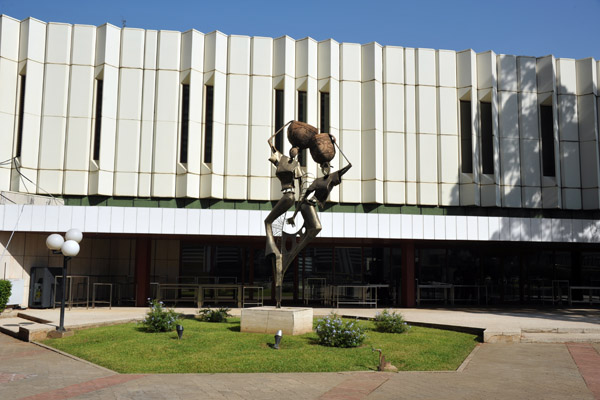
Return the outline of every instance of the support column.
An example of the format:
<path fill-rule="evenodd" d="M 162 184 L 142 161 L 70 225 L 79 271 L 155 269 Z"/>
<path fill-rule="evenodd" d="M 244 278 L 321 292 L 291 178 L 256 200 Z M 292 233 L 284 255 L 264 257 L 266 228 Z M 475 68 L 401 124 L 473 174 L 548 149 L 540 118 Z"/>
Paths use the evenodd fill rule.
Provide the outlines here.
<path fill-rule="evenodd" d="M 136 241 L 135 266 L 136 300 L 136 306 L 141 307 L 147 306 L 148 302 L 147 301 L 150 291 L 149 289 L 150 279 L 151 242 L 149 238 L 137 238 Z"/>
<path fill-rule="evenodd" d="M 406 308 L 415 307 L 415 256 L 414 241 L 404 241 L 401 246 L 401 257 L 402 261 L 401 266 L 401 306 Z"/>

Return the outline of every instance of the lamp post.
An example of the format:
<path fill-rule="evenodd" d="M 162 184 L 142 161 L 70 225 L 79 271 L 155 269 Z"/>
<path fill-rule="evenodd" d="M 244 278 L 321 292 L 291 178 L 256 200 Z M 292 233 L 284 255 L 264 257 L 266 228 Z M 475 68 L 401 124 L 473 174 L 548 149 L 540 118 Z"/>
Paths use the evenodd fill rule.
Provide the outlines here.
<path fill-rule="evenodd" d="M 67 269 L 68 261 L 79 253 L 80 249 L 79 243 L 82 239 L 83 235 L 81 231 L 77 229 L 71 229 L 65 233 L 65 239 L 59 234 L 53 234 L 49 235 L 46 241 L 47 247 L 51 250 L 53 254 L 62 254 L 64 257 L 63 261 L 62 284 L 61 306 L 60 317 L 60 324 L 57 330 L 61 333 L 65 333 L 64 324 L 65 305 L 66 293 Z"/>

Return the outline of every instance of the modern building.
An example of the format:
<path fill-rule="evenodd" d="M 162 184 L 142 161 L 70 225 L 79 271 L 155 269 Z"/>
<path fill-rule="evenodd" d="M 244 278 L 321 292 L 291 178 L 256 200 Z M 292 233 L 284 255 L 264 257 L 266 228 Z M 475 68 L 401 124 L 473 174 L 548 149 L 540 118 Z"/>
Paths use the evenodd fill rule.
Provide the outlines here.
<path fill-rule="evenodd" d="M 324 229 L 286 274 L 285 300 L 290 304 L 305 300 L 309 279 L 329 285 L 379 285 L 382 302 L 413 307 L 417 298 L 442 300 L 450 289 L 456 302 L 500 304 L 562 301 L 575 288 L 571 300 L 591 300 L 588 287 L 600 287 L 600 170 L 599 123 L 600 63 L 591 58 L 579 60 L 507 55 L 368 44 L 339 43 L 334 40 L 252 37 L 213 33 L 164 31 L 44 22 L 31 18 L 22 21 L 0 16 L 0 230 L 0 278 L 24 279 L 25 295 L 21 304 L 27 307 L 31 268 L 62 266 L 62 259 L 46 250 L 46 235 L 75 227 L 85 232 L 80 254 L 69 263 L 69 275 L 88 276 L 91 282 L 113 283 L 115 300 L 145 305 L 155 283 L 226 282 L 265 286 L 268 299 L 272 280 L 271 267 L 264 262 L 264 219 L 282 193 L 269 159 L 268 138 L 288 120 L 302 120 L 334 135 L 353 166 L 330 196 L 330 206 L 319 214 Z M 305 152 L 301 162 L 308 176 L 320 176 L 319 168 Z M 291 145 L 280 135 L 276 145 L 285 153 Z M 332 163 L 335 170 L 347 164 L 338 154 Z"/>

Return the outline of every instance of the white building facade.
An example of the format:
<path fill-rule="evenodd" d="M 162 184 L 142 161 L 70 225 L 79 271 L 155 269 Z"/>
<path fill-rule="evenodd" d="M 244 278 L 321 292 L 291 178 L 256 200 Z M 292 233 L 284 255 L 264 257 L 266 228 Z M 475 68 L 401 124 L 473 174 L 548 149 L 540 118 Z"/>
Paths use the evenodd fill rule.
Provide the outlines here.
<path fill-rule="evenodd" d="M 213 33 L 165 31 L 41 22 L 31 17 L 22 21 L 0 16 L 0 192 L 51 196 L 60 200 L 44 204 L 23 204 L 7 194 L 0 208 L 0 239 L 5 277 L 23 279 L 28 288 L 30 268 L 57 264 L 42 244 L 47 233 L 79 227 L 90 244 L 82 246 L 82 257 L 73 260 L 73 272 L 103 280 L 137 282 L 138 305 L 147 296 L 149 281 L 175 282 L 183 276 L 235 274 L 239 283 L 255 284 L 264 232 L 263 220 L 281 191 L 270 162 L 267 139 L 288 120 L 303 120 L 334 136 L 353 166 L 330 196 L 332 206 L 320 215 L 323 228 L 312 255 L 303 254 L 295 268 L 289 299 L 301 300 L 307 276 L 323 277 L 330 282 L 388 283 L 396 289 L 391 303 L 414 305 L 414 280 L 490 286 L 517 277 L 516 287 L 497 289 L 497 302 L 532 300 L 535 281 L 569 281 L 571 285 L 600 285 L 600 99 L 600 63 L 592 58 L 579 60 L 454 51 L 302 39 L 253 37 Z M 230 256 L 245 266 L 239 271 L 217 265 Z M 318 177 L 318 166 L 304 153 L 304 170 Z M 185 262 L 200 247 L 199 268 Z M 338 154 L 332 163 L 335 170 L 347 163 Z M 322 265 L 318 273 L 317 252 L 326 252 Z M 492 250 L 505 245 L 510 259 Z M 286 153 L 291 144 L 282 139 L 279 149 Z M 471 266 L 457 278 L 458 264 Z M 537 260 L 529 260 L 532 246 Z"/>

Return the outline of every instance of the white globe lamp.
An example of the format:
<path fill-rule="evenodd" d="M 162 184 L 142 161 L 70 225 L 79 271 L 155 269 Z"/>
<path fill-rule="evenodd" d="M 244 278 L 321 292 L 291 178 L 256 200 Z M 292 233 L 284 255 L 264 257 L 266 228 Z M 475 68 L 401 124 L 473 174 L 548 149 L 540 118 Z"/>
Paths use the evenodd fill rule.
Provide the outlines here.
<path fill-rule="evenodd" d="M 47 237 L 46 244 L 49 250 L 60 250 L 64 242 L 64 241 L 63 237 L 59 234 L 52 234 Z"/>
<path fill-rule="evenodd" d="M 61 247 L 61 251 L 63 255 L 68 257 L 72 257 L 76 256 L 79 252 L 80 251 L 80 247 L 78 242 L 74 240 L 66 240 Z"/>
<path fill-rule="evenodd" d="M 73 228 L 66 232 L 65 236 L 65 240 L 69 241 L 70 240 L 80 243 L 83 238 L 83 234 L 82 233 L 79 229 Z"/>

